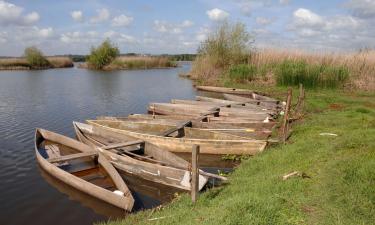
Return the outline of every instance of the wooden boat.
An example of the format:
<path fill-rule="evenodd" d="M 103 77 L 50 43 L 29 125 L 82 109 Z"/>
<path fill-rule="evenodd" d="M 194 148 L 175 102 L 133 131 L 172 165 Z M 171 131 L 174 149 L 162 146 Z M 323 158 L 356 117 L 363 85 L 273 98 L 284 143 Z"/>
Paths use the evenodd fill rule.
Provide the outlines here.
<path fill-rule="evenodd" d="M 126 138 L 131 137 L 146 141 L 172 152 L 191 152 L 192 146 L 194 145 L 200 145 L 200 152 L 204 154 L 247 154 L 252 155 L 262 151 L 265 149 L 267 142 L 265 141 L 247 139 L 233 135 L 185 127 L 181 126 L 178 130 L 173 126 L 154 124 L 141 123 L 126 121 L 94 120 L 86 120 L 89 124 L 103 129 L 108 131 L 112 131 L 122 135 Z M 176 132 L 166 132 L 171 130 Z"/>
<path fill-rule="evenodd" d="M 134 199 L 126 184 L 116 170 L 103 155 L 99 153 L 89 146 L 67 137 L 42 129 L 36 129 L 35 138 L 35 149 L 37 161 L 44 170 L 61 181 L 87 194 L 127 211 L 131 211 L 134 204 Z"/>
<path fill-rule="evenodd" d="M 256 121 L 263 121 L 272 116 L 268 113 L 256 110 L 250 110 L 234 108 L 220 107 L 215 107 L 200 105 L 173 104 L 169 103 L 150 103 L 148 109 L 148 111 L 155 114 L 168 115 L 182 115 L 199 116 L 203 114 L 211 113 L 220 117 L 234 117 L 250 119 Z"/>
<path fill-rule="evenodd" d="M 254 94 L 253 93 L 252 98 L 250 98 L 236 95 L 228 94 L 223 94 L 224 98 L 227 100 L 245 103 L 252 104 L 256 104 L 264 107 L 268 109 L 278 110 L 281 106 L 279 105 L 280 101 L 264 96 Z"/>
<path fill-rule="evenodd" d="M 266 140 L 272 135 L 272 130 L 259 127 L 257 128 L 246 128 L 232 125 L 228 123 L 228 124 L 220 126 L 214 123 L 200 122 L 193 121 L 192 123 L 187 126 L 188 127 L 197 128 L 209 131 L 213 131 L 217 132 L 226 133 L 243 137 L 261 140 Z M 185 121 L 184 120 L 160 119 L 155 119 L 151 117 L 147 119 L 138 118 L 118 117 L 110 117 L 98 117 L 97 119 L 103 120 L 126 121 L 132 121 L 142 123 L 158 124 L 162 125 L 177 126 Z"/>
<path fill-rule="evenodd" d="M 216 129 L 234 128 L 238 127 L 245 128 L 249 128 L 257 130 L 272 130 L 278 123 L 271 121 L 266 122 L 260 121 L 256 121 L 248 120 L 243 118 L 239 119 L 238 118 L 222 117 L 212 117 L 208 116 L 202 120 L 195 120 L 195 117 L 183 115 L 161 115 L 139 114 L 132 114 L 126 117 L 116 117 L 116 119 L 123 120 L 127 120 L 128 119 L 133 121 L 137 121 L 141 122 L 145 120 L 151 120 L 158 119 L 165 120 L 166 122 L 170 121 L 170 125 L 174 125 L 177 122 L 181 122 L 189 120 L 192 120 L 193 127 L 199 128 Z M 99 117 L 96 119 L 101 120 L 111 119 L 114 117 L 103 116 L 105 117 Z"/>
<path fill-rule="evenodd" d="M 172 104 L 176 104 L 195 105 L 202 106 L 221 107 L 225 107 L 243 110 L 255 111 L 259 112 L 263 112 L 271 115 L 275 114 L 275 111 L 270 110 L 255 104 L 246 104 L 239 102 L 234 102 L 227 101 L 225 104 L 223 99 L 223 103 L 215 102 L 190 100 L 172 99 L 171 102 Z"/>
<path fill-rule="evenodd" d="M 190 178 L 189 163 L 183 159 L 168 151 L 162 149 L 148 142 L 138 141 L 133 137 L 122 135 L 112 131 L 90 125 L 77 122 L 73 122 L 74 127 L 78 140 L 93 147 L 100 147 L 102 150 L 102 154 L 106 155 L 111 161 L 114 166 L 118 169 L 142 178 L 147 180 L 185 190 L 191 190 Z M 216 175 L 199 171 L 202 173 L 199 177 L 199 191 L 204 187 L 208 180 L 208 176 L 217 177 Z M 111 145 L 117 148 L 110 148 Z"/>
<path fill-rule="evenodd" d="M 246 95 L 248 96 L 254 94 L 252 93 L 256 93 L 254 91 L 245 89 L 231 88 L 222 87 L 206 86 L 197 86 L 195 87 L 199 90 L 211 92 L 224 93 L 234 94 L 241 95 Z"/>

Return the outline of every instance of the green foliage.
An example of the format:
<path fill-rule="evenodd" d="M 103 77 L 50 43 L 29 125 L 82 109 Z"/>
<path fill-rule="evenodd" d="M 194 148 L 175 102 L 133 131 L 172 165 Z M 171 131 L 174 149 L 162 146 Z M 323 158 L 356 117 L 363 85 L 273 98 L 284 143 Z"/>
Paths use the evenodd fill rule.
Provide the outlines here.
<path fill-rule="evenodd" d="M 42 52 L 38 49 L 35 47 L 29 47 L 24 50 L 24 54 L 27 61 L 29 63 L 30 67 L 35 69 L 49 67 L 50 65 L 49 61 L 44 57 Z"/>
<path fill-rule="evenodd" d="M 90 55 L 87 58 L 87 62 L 90 68 L 97 69 L 103 69 L 103 67 L 109 64 L 119 55 L 119 51 L 118 47 L 114 46 L 107 38 L 100 46 L 96 47 L 92 47 Z"/>
<path fill-rule="evenodd" d="M 257 67 L 253 65 L 249 64 L 240 64 L 238 65 L 234 65 L 229 68 L 228 75 L 229 79 L 236 82 L 243 82 L 250 81 L 254 80 L 257 74 Z"/>
<path fill-rule="evenodd" d="M 250 47 L 251 35 L 247 32 L 245 24 L 240 23 L 232 24 L 228 22 L 222 22 L 217 28 L 204 42 L 202 42 L 198 50 L 198 54 L 208 56 L 211 60 L 217 67 L 226 68 L 231 65 L 237 65 L 235 64 L 245 63 L 250 52 Z"/>
<path fill-rule="evenodd" d="M 315 88 L 319 87 L 324 88 L 335 88 L 341 85 L 346 81 L 349 76 L 349 69 L 343 66 L 329 66 L 324 64 L 320 65 L 316 64 L 309 64 L 302 60 L 284 60 L 281 64 L 277 66 L 276 72 L 276 76 L 277 84 L 282 86 L 295 85 L 302 83 L 305 87 L 310 88 Z"/>

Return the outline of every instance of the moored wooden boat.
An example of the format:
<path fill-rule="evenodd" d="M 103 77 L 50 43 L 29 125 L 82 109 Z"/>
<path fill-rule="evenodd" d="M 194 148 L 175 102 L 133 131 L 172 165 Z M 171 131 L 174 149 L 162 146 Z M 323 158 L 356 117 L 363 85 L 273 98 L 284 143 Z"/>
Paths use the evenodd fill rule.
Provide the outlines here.
<path fill-rule="evenodd" d="M 175 127 L 171 126 L 156 124 L 150 124 L 125 121 L 93 120 L 87 120 L 88 124 L 101 128 L 105 130 L 112 131 L 125 136 L 126 137 L 132 137 L 149 142 L 162 148 L 172 152 L 191 152 L 193 144 L 200 145 L 200 152 L 204 154 L 248 154 L 252 155 L 264 150 L 267 144 L 266 141 L 247 139 L 233 135 L 185 127 L 183 127 L 175 132 L 171 133 L 170 136 L 163 136 L 164 132 Z"/>
<path fill-rule="evenodd" d="M 220 129 L 238 127 L 249 128 L 259 130 L 272 130 L 277 124 L 277 122 L 271 121 L 263 122 L 265 121 L 256 121 L 248 120 L 243 118 L 217 117 L 211 117 L 209 116 L 199 121 L 195 120 L 195 117 L 183 115 L 161 115 L 139 114 L 132 114 L 126 117 L 116 117 L 116 120 L 121 119 L 119 120 L 127 119 L 135 121 L 137 120 L 142 122 L 142 120 L 146 120 L 161 119 L 172 123 L 169 125 L 174 125 L 175 122 L 180 122 L 190 120 L 192 119 L 193 127 L 199 128 L 216 129 Z M 101 120 L 112 119 L 114 118 L 105 116 L 103 117 L 99 117 L 96 119 Z"/>
<path fill-rule="evenodd" d="M 220 117 L 234 117 L 250 119 L 256 121 L 263 121 L 272 116 L 269 113 L 256 110 L 251 110 L 235 108 L 219 107 L 215 107 L 200 105 L 173 104 L 169 103 L 150 103 L 147 111 L 154 113 L 164 115 L 182 115 L 199 116 L 207 113 L 211 113 Z"/>
<path fill-rule="evenodd" d="M 130 191 L 121 177 L 116 170 L 103 155 L 95 151 L 89 146 L 67 137 L 42 129 L 36 129 L 35 136 L 35 151 L 37 160 L 40 166 L 47 172 L 59 180 L 87 194 L 127 211 L 131 211 L 134 204 L 134 199 Z"/>
<path fill-rule="evenodd" d="M 206 86 L 197 86 L 195 87 L 199 90 L 211 92 L 225 93 L 234 94 L 242 95 L 246 95 L 248 96 L 254 94 L 252 93 L 256 93 L 254 91 L 245 89 L 231 88 L 222 87 Z"/>
<path fill-rule="evenodd" d="M 240 102 L 230 102 L 228 101 L 227 103 L 221 102 L 223 103 L 215 102 L 202 101 L 190 100 L 173 99 L 172 98 L 171 103 L 176 104 L 195 105 L 202 106 L 221 107 L 225 107 L 243 110 L 255 111 L 267 113 L 271 115 L 276 113 L 274 111 L 270 110 L 255 104 L 244 104 Z"/>
<path fill-rule="evenodd" d="M 226 133 L 239 136 L 261 140 L 266 140 L 272 135 L 272 130 L 260 127 L 242 127 L 233 125 L 229 123 L 225 124 L 221 124 L 202 122 L 192 121 L 187 127 L 197 128 L 209 131 L 213 131 L 217 132 Z M 160 124 L 162 125 L 177 126 L 185 120 L 167 119 L 155 119 L 151 117 L 147 119 L 138 118 L 118 117 L 106 117 L 98 117 L 97 119 L 105 120 L 124 121 L 132 121 L 141 123 Z"/>
<path fill-rule="evenodd" d="M 229 94 L 223 94 L 224 98 L 227 100 L 245 103 L 250 104 L 256 104 L 264 107 L 268 109 L 278 110 L 281 107 L 279 103 L 280 103 L 280 101 L 264 96 L 257 95 L 255 94 L 250 98 L 237 95 Z"/>
<path fill-rule="evenodd" d="M 189 164 L 188 162 L 172 153 L 162 149 L 148 142 L 140 143 L 133 140 L 137 140 L 130 136 L 118 134 L 118 133 L 95 126 L 90 125 L 77 122 L 73 122 L 74 127 L 78 140 L 93 147 L 99 147 L 102 153 L 108 157 L 113 165 L 118 169 L 142 178 L 143 179 L 148 180 L 170 186 L 185 190 L 191 190 Z M 199 177 L 199 190 L 201 190 L 207 182 L 208 178 L 207 176 L 218 177 L 214 175 L 200 171 L 202 173 Z M 134 141 L 135 145 L 124 146 L 124 143 L 128 143 Z M 120 146 L 116 148 L 105 149 L 112 145 L 112 146 Z"/>

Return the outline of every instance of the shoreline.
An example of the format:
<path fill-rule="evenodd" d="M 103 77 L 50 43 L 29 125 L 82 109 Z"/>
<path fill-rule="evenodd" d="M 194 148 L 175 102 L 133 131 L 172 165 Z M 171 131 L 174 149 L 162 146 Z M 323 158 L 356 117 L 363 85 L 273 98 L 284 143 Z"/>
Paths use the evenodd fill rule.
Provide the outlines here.
<path fill-rule="evenodd" d="M 330 90 L 308 90 L 305 108 L 305 115 L 302 123 L 297 122 L 293 127 L 293 135 L 287 145 L 280 145 L 272 146 L 265 151 L 241 163 L 233 173 L 229 175 L 230 183 L 224 187 L 213 188 L 201 193 L 197 202 L 193 205 L 188 194 L 180 195 L 170 203 L 161 205 L 157 210 L 153 209 L 131 214 L 122 220 L 101 222 L 97 224 L 119 225 L 134 224 L 149 224 L 150 218 L 161 219 L 159 223 L 168 224 L 196 224 L 207 223 L 214 224 L 226 222 L 232 224 L 284 224 L 289 223 L 291 219 L 300 223 L 307 223 L 317 219 L 321 220 L 324 224 L 338 223 L 337 218 L 330 216 L 333 210 L 344 224 L 354 222 L 368 224 L 373 218 L 371 208 L 366 208 L 366 201 L 372 192 L 362 192 L 369 189 L 369 183 L 358 181 L 371 179 L 371 149 L 372 143 L 371 134 L 375 134 L 375 121 L 371 119 L 375 112 L 375 108 L 367 102 L 373 102 L 374 94 L 358 92 L 350 92 L 340 89 Z M 267 86 L 256 89 L 275 93 L 287 90 L 287 87 Z M 283 175 L 288 174 L 293 171 L 298 171 L 308 178 L 302 177 L 283 180 Z M 255 86 L 243 84 L 233 84 L 233 88 L 240 87 L 252 90 Z M 322 136 L 322 132 L 334 132 L 339 136 L 332 138 Z M 369 119 L 371 126 L 358 122 Z M 357 149 L 352 145 L 361 146 L 361 154 L 357 154 Z M 337 179 L 337 177 L 350 177 L 350 179 Z M 293 93 L 298 93 L 298 89 L 293 87 Z M 339 111 L 334 105 L 342 105 Z M 352 173 L 353 170 L 363 172 L 359 173 Z M 358 197 L 352 199 L 353 194 Z M 335 198 L 338 193 L 341 197 Z M 335 209 L 330 208 L 335 204 Z M 354 206 L 357 211 L 352 210 Z"/>

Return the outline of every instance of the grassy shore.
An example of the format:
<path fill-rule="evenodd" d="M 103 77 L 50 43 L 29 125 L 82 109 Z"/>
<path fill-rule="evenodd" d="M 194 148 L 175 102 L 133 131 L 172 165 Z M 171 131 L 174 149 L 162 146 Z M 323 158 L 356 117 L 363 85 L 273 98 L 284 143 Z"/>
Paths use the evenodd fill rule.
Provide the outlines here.
<path fill-rule="evenodd" d="M 139 224 L 372 224 L 375 219 L 375 141 L 375 93 L 351 93 L 340 90 L 308 90 L 306 98 L 306 107 L 307 113 L 303 120 L 293 125 L 293 133 L 287 145 L 275 146 L 256 156 L 243 162 L 230 177 L 230 183 L 224 187 L 212 189 L 201 194 L 197 203 L 193 206 L 187 194 L 181 196 L 173 202 L 156 211 L 150 210 L 130 215 L 121 221 L 109 222 L 110 225 Z M 283 181 L 281 176 L 294 171 L 298 171 L 305 174 L 305 178 L 296 177 Z M 285 88 L 270 87 L 265 91 L 276 93 L 284 92 Z M 329 132 L 339 136 L 323 136 L 319 134 Z M 237 87 L 255 88 L 245 84 Z"/>
<path fill-rule="evenodd" d="M 143 69 L 168 68 L 175 67 L 178 65 L 168 57 L 152 56 L 119 56 L 110 63 L 110 64 L 103 67 L 103 70 L 122 70 Z M 81 64 L 80 68 L 88 68 L 87 64 L 85 63 L 86 64 Z"/>
<path fill-rule="evenodd" d="M 0 58 L 0 70 L 28 70 L 33 69 L 32 67 L 25 58 Z M 37 68 L 39 69 L 60 68 L 73 67 L 73 61 L 68 57 L 46 57 L 46 58 L 50 65 L 48 67 L 44 68 Z"/>

